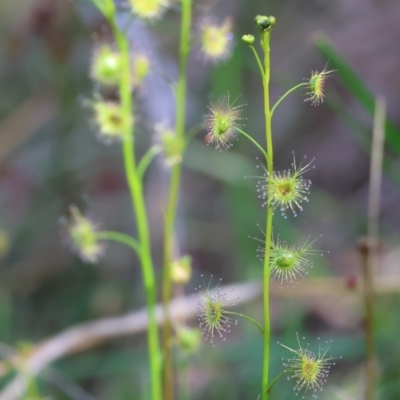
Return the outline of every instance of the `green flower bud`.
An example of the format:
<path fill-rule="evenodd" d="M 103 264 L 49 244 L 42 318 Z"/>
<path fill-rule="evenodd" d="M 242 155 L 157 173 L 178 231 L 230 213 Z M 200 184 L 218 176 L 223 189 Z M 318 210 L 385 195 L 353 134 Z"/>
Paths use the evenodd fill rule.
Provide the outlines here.
<path fill-rule="evenodd" d="M 188 353 L 193 353 L 197 351 L 200 345 L 201 341 L 202 334 L 199 329 L 179 328 L 177 331 L 177 340 L 179 345 L 182 349 Z"/>
<path fill-rule="evenodd" d="M 171 265 L 171 271 L 170 273 L 171 279 L 174 283 L 183 284 L 187 283 L 190 279 L 192 274 L 192 260 L 190 256 L 186 255 L 180 259 L 175 261 Z"/>
<path fill-rule="evenodd" d="M 104 44 L 99 47 L 96 50 L 93 57 L 91 71 L 91 76 L 93 80 L 101 84 L 106 86 L 110 86 L 117 85 L 120 79 L 121 75 L 121 61 L 120 54 L 112 49 L 109 45 Z"/>
<path fill-rule="evenodd" d="M 274 26 L 276 22 L 276 18 L 272 16 L 268 17 L 269 16 L 261 16 L 259 15 L 255 17 L 255 24 L 258 29 L 265 32 L 270 30 Z"/>
<path fill-rule="evenodd" d="M 242 36 L 242 40 L 245 44 L 249 45 L 252 45 L 254 43 L 255 39 L 253 35 L 247 34 L 248 35 L 244 35 Z"/>

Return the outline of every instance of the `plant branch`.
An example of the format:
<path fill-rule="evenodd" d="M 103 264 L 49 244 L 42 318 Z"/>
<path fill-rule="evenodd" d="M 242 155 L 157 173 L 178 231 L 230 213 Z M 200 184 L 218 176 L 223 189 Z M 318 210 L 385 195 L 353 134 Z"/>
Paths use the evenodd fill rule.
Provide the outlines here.
<path fill-rule="evenodd" d="M 260 144 L 248 134 L 244 131 L 239 128 L 235 127 L 236 130 L 243 135 L 248 139 L 261 151 L 267 161 L 267 155 L 266 151 L 262 148 Z"/>
<path fill-rule="evenodd" d="M 279 99 L 272 108 L 271 111 L 271 119 L 273 115 L 275 110 L 286 97 L 293 92 L 298 89 L 304 86 L 307 86 L 308 84 L 304 82 L 295 86 L 289 90 L 282 96 Z"/>
<path fill-rule="evenodd" d="M 161 149 L 158 145 L 153 145 L 143 156 L 138 165 L 137 169 L 137 173 L 140 179 L 143 180 L 144 175 L 148 167 L 156 155 L 160 153 Z"/>
<path fill-rule="evenodd" d="M 263 328 L 257 321 L 250 317 L 244 314 L 230 311 L 224 311 L 224 314 L 229 314 L 238 316 L 247 320 L 251 322 L 256 326 L 257 326 L 259 330 L 260 330 L 262 334 L 264 334 L 264 330 Z"/>
<path fill-rule="evenodd" d="M 141 255 L 141 250 L 140 245 L 138 241 L 132 237 L 126 234 L 118 232 L 110 231 L 101 231 L 96 234 L 97 239 L 104 240 L 108 240 L 118 242 L 124 244 L 134 250 L 140 259 Z"/>

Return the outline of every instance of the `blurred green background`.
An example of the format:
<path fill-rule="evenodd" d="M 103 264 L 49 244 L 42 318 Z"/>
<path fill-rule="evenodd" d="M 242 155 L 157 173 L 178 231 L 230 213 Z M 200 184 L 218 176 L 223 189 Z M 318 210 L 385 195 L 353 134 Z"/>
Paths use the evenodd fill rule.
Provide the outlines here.
<path fill-rule="evenodd" d="M 272 36 L 272 75 L 271 98 L 274 103 L 287 89 L 325 67 L 338 70 L 327 83 L 327 101 L 316 108 L 303 101 L 305 93 L 296 92 L 280 106 L 274 117 L 275 169 L 289 168 L 294 150 L 298 159 L 315 157 L 310 202 L 296 218 L 276 216 L 275 231 L 284 239 L 294 241 L 322 235 L 317 247 L 330 252 L 316 259 L 310 277 L 342 277 L 344 284 L 339 294 L 285 296 L 272 297 L 273 344 L 279 341 L 296 348 L 296 331 L 313 343 L 319 337 L 332 340 L 331 355 L 344 357 L 338 361 L 319 399 L 364 399 L 364 361 L 363 306 L 361 297 L 351 290 L 360 286 L 361 259 L 357 246 L 358 239 L 366 234 L 369 166 L 374 98 L 378 93 L 386 98 L 388 115 L 382 195 L 381 234 L 383 243 L 377 276 L 395 283 L 399 281 L 400 176 L 399 172 L 400 130 L 399 100 L 400 96 L 400 3 L 392 0 L 367 1 L 281 0 L 196 0 L 194 8 L 193 49 L 188 68 L 188 128 L 204 121 L 208 104 L 228 92 L 243 105 L 244 129 L 263 142 L 262 90 L 254 57 L 239 39 L 244 33 L 256 34 L 252 21 L 256 14 L 273 14 L 278 21 Z M 59 231 L 58 222 L 72 202 L 99 220 L 104 228 L 134 234 L 134 223 L 118 145 L 105 146 L 98 141 L 90 112 L 83 102 L 96 90 L 88 75 L 92 50 L 97 41 L 110 37 L 105 23 L 90 2 L 54 0 L 16 0 L 0 3 L 0 253 L 0 339 L 3 358 L 8 345 L 21 350 L 76 324 L 137 310 L 145 306 L 139 264 L 130 250 L 112 243 L 99 265 L 86 265 L 71 253 Z M 256 224 L 263 225 L 264 211 L 255 192 L 255 180 L 244 176 L 257 174 L 257 149 L 240 136 L 231 150 L 220 152 L 206 146 L 203 130 L 189 146 L 185 159 L 177 227 L 182 254 L 191 254 L 195 273 L 185 292 L 189 294 L 212 273 L 226 284 L 262 279 L 262 265 L 256 257 L 257 242 L 248 237 L 263 237 Z M 54 399 L 147 399 L 148 393 L 146 338 L 144 334 L 117 339 L 53 363 L 58 380 L 45 371 L 37 380 L 41 394 Z M 229 337 L 214 348 L 203 342 L 198 353 L 190 356 L 177 351 L 175 356 L 184 369 L 180 378 L 191 393 L 191 399 L 258 399 L 261 374 L 261 338 L 254 328 L 241 320 Z M 376 297 L 376 339 L 379 359 L 380 399 L 400 399 L 400 348 L 397 335 L 400 329 L 398 284 L 388 289 L 383 285 Z M 133 49 L 145 50 L 157 70 L 174 79 L 177 75 L 177 55 L 179 8 L 177 4 L 156 24 L 134 21 L 128 29 Z M 174 123 L 174 104 L 170 89 L 159 73 L 150 76 L 137 97 L 137 142 L 140 155 L 153 143 L 152 126 L 159 121 Z M 232 57 L 220 64 L 206 63 L 199 53 L 198 27 L 201 20 L 209 16 L 218 21 L 233 16 L 235 37 Z M 168 185 L 168 172 L 158 159 L 146 175 L 146 194 L 156 267 L 161 265 L 162 211 Z M 292 382 L 280 381 L 272 398 L 278 400 L 295 398 Z M 272 376 L 279 374 L 287 351 L 274 344 L 272 352 Z M 238 308 L 261 321 L 261 298 Z M 3 387 L 14 374 L 5 361 L 0 367 L 0 382 Z M 121 24 L 126 24 L 126 4 L 121 2 Z M 187 323 L 196 327 L 196 319 Z"/>

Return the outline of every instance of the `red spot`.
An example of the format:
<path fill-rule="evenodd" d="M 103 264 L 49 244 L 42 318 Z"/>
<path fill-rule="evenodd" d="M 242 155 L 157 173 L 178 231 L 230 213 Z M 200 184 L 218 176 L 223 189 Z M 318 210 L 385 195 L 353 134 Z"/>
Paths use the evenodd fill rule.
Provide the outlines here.
<path fill-rule="evenodd" d="M 356 289 L 357 285 L 357 280 L 356 276 L 352 275 L 348 276 L 347 276 L 345 280 L 345 285 L 348 289 L 352 290 Z"/>

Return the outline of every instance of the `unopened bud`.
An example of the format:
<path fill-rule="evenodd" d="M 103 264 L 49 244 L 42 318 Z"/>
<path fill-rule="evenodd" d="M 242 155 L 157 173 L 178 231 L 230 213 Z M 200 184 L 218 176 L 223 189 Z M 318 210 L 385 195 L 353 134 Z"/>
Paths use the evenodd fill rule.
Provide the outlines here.
<path fill-rule="evenodd" d="M 190 279 L 192 274 L 192 265 L 191 267 L 192 260 L 190 256 L 186 255 L 180 259 L 175 261 L 171 264 L 171 279 L 174 283 L 183 284 L 187 283 Z"/>
<path fill-rule="evenodd" d="M 253 44 L 255 40 L 254 36 L 249 34 L 247 34 L 242 36 L 242 40 L 245 44 L 249 45 L 253 45 Z"/>

